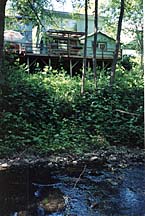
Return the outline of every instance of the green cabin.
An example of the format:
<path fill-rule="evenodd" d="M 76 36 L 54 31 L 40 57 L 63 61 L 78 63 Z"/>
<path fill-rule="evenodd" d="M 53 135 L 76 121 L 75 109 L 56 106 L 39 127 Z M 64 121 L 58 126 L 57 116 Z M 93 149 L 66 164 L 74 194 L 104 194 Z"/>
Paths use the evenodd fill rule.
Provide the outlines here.
<path fill-rule="evenodd" d="M 68 72 L 69 70 L 71 75 L 74 71 L 78 71 L 82 67 L 83 61 L 85 30 L 84 32 L 85 24 L 84 14 L 78 14 L 72 15 L 71 13 L 61 12 L 53 12 L 54 19 L 54 23 L 49 23 L 46 18 L 42 21 L 46 29 L 42 29 L 39 33 L 37 27 L 32 27 L 32 23 L 27 26 L 23 26 L 24 32 L 21 28 L 19 32 L 23 32 L 24 38 L 27 40 L 23 44 L 23 53 L 20 53 L 21 62 L 23 63 L 26 62 L 29 68 L 38 62 L 42 67 L 46 65 L 52 66 L 52 67 L 57 69 L 60 65 L 64 67 Z M 99 30 L 97 34 L 97 47 L 96 54 L 97 66 L 101 66 L 102 68 L 106 68 L 111 66 L 113 59 L 116 43 L 114 39 L 106 34 L 102 32 L 103 20 L 101 16 L 99 18 L 98 26 Z M 88 25 L 87 48 L 87 61 L 88 67 L 92 67 L 93 56 L 94 36 L 94 15 L 89 15 L 88 20 Z M 121 47 L 120 48 L 118 58 L 121 58 L 122 54 Z M 17 20 L 21 20 L 23 17 L 17 17 Z M 57 27 L 53 24 L 57 22 Z"/>
<path fill-rule="evenodd" d="M 97 36 L 97 46 L 96 55 L 96 59 L 108 60 L 112 60 L 113 58 L 115 48 L 116 44 L 116 41 L 111 37 L 104 33 L 100 31 L 98 31 Z M 87 40 L 87 57 L 89 57 L 93 56 L 94 34 L 95 33 L 92 33 L 88 35 Z M 80 37 L 80 43 L 83 44 L 84 44 L 84 35 L 81 39 Z M 121 55 L 121 48 L 119 54 L 118 58 L 119 57 L 120 59 Z"/>

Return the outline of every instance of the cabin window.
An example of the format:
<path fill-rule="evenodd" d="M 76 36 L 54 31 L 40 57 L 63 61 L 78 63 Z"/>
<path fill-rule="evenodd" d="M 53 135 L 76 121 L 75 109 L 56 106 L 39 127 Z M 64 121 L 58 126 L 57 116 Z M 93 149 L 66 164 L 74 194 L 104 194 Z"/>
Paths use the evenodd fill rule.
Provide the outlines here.
<path fill-rule="evenodd" d="M 97 47 L 98 50 L 104 50 L 102 51 L 107 50 L 107 43 L 99 42 L 98 42 L 96 47 Z M 92 47 L 94 44 L 94 42 L 92 42 Z"/>
<path fill-rule="evenodd" d="M 105 43 L 97 43 L 97 48 L 101 50 L 106 50 L 107 48 L 107 44 Z"/>

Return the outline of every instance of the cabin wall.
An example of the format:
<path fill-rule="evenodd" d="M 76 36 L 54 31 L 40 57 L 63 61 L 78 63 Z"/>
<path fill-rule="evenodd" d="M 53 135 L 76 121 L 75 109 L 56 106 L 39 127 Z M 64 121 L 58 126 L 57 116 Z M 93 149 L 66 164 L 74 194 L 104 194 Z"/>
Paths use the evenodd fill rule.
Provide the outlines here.
<path fill-rule="evenodd" d="M 53 17 L 53 23 L 44 23 L 44 27 L 45 26 L 47 30 L 52 29 L 59 30 L 63 30 L 76 31 L 77 29 L 77 21 L 73 19 L 70 17 Z"/>
<path fill-rule="evenodd" d="M 113 54 L 115 49 L 115 41 L 104 35 L 100 33 L 98 33 L 97 38 L 98 47 L 97 48 L 96 55 L 98 59 L 104 58 L 105 59 L 111 59 L 113 58 Z M 89 37 L 88 36 L 87 45 L 87 56 L 91 57 L 92 55 L 93 57 L 93 45 L 94 35 L 93 35 Z M 99 44 L 103 44 L 105 46 L 104 49 L 101 49 L 100 47 L 101 45 Z M 84 43 L 84 40 L 81 42 Z"/>
<path fill-rule="evenodd" d="M 85 18 L 83 14 L 78 20 L 77 18 L 77 32 L 85 32 Z M 94 21 L 93 17 L 89 17 L 88 22 L 88 34 L 94 32 Z"/>
<path fill-rule="evenodd" d="M 46 28 L 47 26 L 47 30 L 49 29 L 64 30 L 71 31 L 84 32 L 85 30 L 85 15 L 83 14 L 76 14 L 72 15 L 71 13 L 66 13 L 60 12 L 55 15 L 55 13 L 53 14 L 52 15 L 53 22 L 49 22 L 49 24 L 47 20 L 46 19 L 43 23 Z M 88 33 L 90 33 L 94 32 L 94 17 L 93 15 L 89 15 L 88 18 Z M 102 26 L 102 22 L 101 24 L 99 20 L 99 26 Z"/>
<path fill-rule="evenodd" d="M 80 16 L 77 20 L 76 29 L 77 27 L 76 31 L 81 32 L 85 32 L 85 15 L 80 15 Z M 88 16 L 88 34 L 92 33 L 93 31 L 94 33 L 94 16 L 90 16 L 92 15 Z M 103 18 L 101 17 L 99 17 L 98 22 L 98 29 L 101 30 L 103 29 Z"/>

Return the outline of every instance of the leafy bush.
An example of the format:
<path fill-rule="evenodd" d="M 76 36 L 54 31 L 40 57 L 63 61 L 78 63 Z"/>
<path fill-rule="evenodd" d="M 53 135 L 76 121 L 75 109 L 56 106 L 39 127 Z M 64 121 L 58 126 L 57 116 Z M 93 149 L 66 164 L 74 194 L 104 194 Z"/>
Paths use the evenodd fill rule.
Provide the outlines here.
<path fill-rule="evenodd" d="M 140 68 L 139 66 L 134 67 L 132 70 L 128 71 L 124 70 L 122 67 L 118 66 L 116 70 L 116 74 L 115 85 L 116 87 L 122 89 L 125 93 L 126 89 L 132 89 L 136 88 L 138 89 L 143 88 L 144 85 L 143 80 L 144 82 L 143 77 L 143 72 Z"/>
<path fill-rule="evenodd" d="M 121 61 L 121 65 L 123 66 L 125 70 L 130 71 L 128 70 L 134 69 L 132 68 L 138 64 L 135 62 L 135 57 L 130 55 L 124 55 L 122 60 Z"/>
<path fill-rule="evenodd" d="M 80 93 L 81 78 L 77 77 L 70 78 L 63 70 L 59 73 L 48 68 L 43 71 L 36 74 L 27 74 L 24 67 L 15 66 L 10 71 L 8 79 L 9 85 L 9 90 L 5 92 L 0 100 L 0 114 L 1 118 L 0 127 L 1 132 L 0 137 L 0 157 L 6 156 L 25 151 L 39 154 L 44 153 L 68 151 L 80 153 L 85 151 L 92 151 L 101 146 L 110 144 L 121 145 L 127 145 L 133 147 L 139 146 L 143 148 L 143 89 L 142 72 L 137 69 L 134 69 L 128 73 L 117 67 L 116 76 L 116 86 L 113 90 L 113 94 L 108 87 L 108 76 L 105 71 L 98 71 L 98 90 L 94 90 L 93 81 L 91 76 L 88 78 L 86 92 L 83 96 Z"/>

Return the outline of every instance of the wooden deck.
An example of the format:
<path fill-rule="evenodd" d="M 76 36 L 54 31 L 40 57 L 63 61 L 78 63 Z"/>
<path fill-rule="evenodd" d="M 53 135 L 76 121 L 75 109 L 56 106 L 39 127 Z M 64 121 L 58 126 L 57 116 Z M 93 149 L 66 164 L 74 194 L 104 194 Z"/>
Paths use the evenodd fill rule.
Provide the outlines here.
<path fill-rule="evenodd" d="M 27 65 L 30 72 L 32 72 L 36 70 L 34 69 L 38 66 L 42 69 L 46 66 L 48 66 L 54 69 L 60 70 L 58 69 L 64 68 L 72 77 L 74 74 L 78 74 L 82 68 L 83 64 L 83 56 L 79 55 L 69 54 L 69 55 L 65 53 L 28 53 L 28 52 L 24 54 L 19 54 L 21 64 L 22 63 L 28 64 Z M 110 67 L 112 63 L 112 58 L 107 57 L 107 58 L 102 59 L 100 55 L 97 59 L 97 65 L 100 67 Z M 87 56 L 87 66 L 88 68 L 92 68 L 93 67 L 92 56 Z"/>
<path fill-rule="evenodd" d="M 73 48 L 72 50 L 72 47 L 65 49 L 59 49 L 61 48 L 54 49 L 50 49 L 50 47 L 43 47 L 37 46 L 37 47 L 31 44 L 23 44 L 23 46 L 15 46 L 11 44 L 11 46 L 5 50 L 8 55 L 12 53 L 16 54 L 19 56 L 21 65 L 22 64 L 26 64 L 28 67 L 28 71 L 32 73 L 36 71 L 39 66 L 43 71 L 44 66 L 48 66 L 54 69 L 61 70 L 59 69 L 63 68 L 72 76 L 79 73 L 82 68 L 83 64 L 83 60 L 82 49 L 81 47 Z M 110 67 L 112 62 L 112 53 L 111 55 L 107 55 L 105 54 L 102 58 L 102 54 L 97 53 L 96 57 L 97 63 L 98 66 L 103 68 L 106 67 Z M 92 56 L 88 54 L 87 59 L 87 67 L 92 69 L 93 65 L 92 60 Z"/>
<path fill-rule="evenodd" d="M 79 37 L 83 35 L 85 33 L 76 33 L 68 31 L 61 31 L 63 32 L 59 31 L 58 32 L 54 31 L 49 31 L 48 33 L 48 37 L 47 46 L 46 44 L 46 40 L 45 43 L 41 43 L 38 45 L 30 43 L 16 44 L 10 43 L 8 47 L 5 49 L 8 54 L 12 52 L 12 53 L 16 53 L 18 54 L 20 59 L 20 63 L 25 63 L 28 67 L 28 71 L 33 72 L 39 67 L 42 69 L 46 66 L 59 70 L 59 69 L 64 68 L 71 76 L 75 74 L 79 73 L 82 68 L 83 64 L 83 44 L 80 44 Z M 110 67 L 113 59 L 113 50 L 108 50 L 103 53 L 98 50 L 96 54 L 97 66 L 104 68 L 105 67 Z M 93 65 L 92 61 L 93 57 L 91 54 L 92 47 L 87 47 L 88 51 L 87 60 L 87 67 L 92 69 Z"/>

